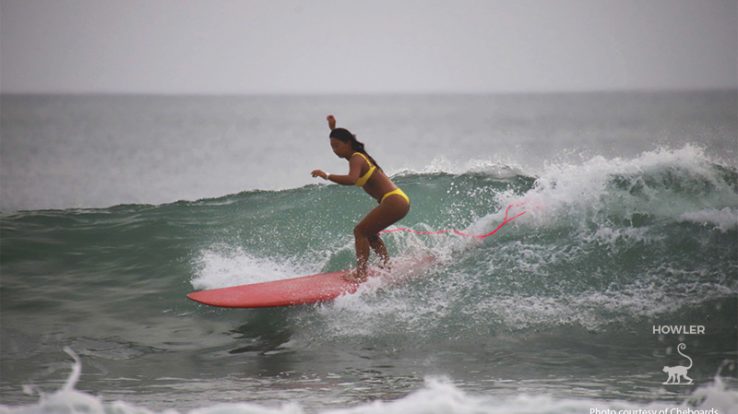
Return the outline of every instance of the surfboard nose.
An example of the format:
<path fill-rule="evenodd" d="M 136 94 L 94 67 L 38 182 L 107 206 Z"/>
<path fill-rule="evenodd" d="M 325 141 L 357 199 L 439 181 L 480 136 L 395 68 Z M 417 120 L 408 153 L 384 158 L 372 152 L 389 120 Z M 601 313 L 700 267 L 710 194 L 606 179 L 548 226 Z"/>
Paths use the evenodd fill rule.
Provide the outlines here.
<path fill-rule="evenodd" d="M 198 291 L 196 292 L 192 292 L 186 295 L 188 299 L 200 303 L 202 303 L 201 300 L 198 300 L 198 294 L 202 291 Z"/>

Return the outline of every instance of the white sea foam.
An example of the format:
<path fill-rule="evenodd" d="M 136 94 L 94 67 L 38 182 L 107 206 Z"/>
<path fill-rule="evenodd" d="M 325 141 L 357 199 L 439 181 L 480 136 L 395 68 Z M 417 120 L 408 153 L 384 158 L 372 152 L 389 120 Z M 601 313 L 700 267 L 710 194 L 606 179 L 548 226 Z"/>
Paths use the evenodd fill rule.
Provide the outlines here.
<path fill-rule="evenodd" d="M 201 252 L 195 265 L 198 270 L 196 275 L 191 282 L 195 289 L 212 289 L 251 283 L 256 283 L 289 278 L 297 275 L 318 273 L 323 263 L 306 263 L 283 258 L 278 259 L 256 256 L 247 252 L 243 249 L 222 245 L 216 245 Z"/>
<path fill-rule="evenodd" d="M 679 216 L 680 221 L 697 223 L 706 226 L 710 226 L 724 232 L 738 228 L 738 208 L 732 208 L 726 207 L 722 209 L 716 209 L 712 208 L 696 211 L 683 213 Z"/>
<path fill-rule="evenodd" d="M 661 149 L 645 152 L 632 159 L 594 157 L 580 164 L 564 163 L 551 163 L 547 165 L 533 188 L 521 196 L 510 192 L 499 194 L 500 205 L 523 202 L 528 213 L 523 221 L 540 225 L 546 225 L 557 222 L 564 217 L 581 220 L 592 220 L 605 223 L 608 215 L 614 214 L 624 219 L 629 219 L 638 214 L 646 214 L 660 218 L 691 220 L 696 217 L 693 212 L 707 208 L 707 213 L 701 215 L 721 226 L 732 225 L 731 217 L 738 206 L 738 195 L 733 186 L 722 178 L 702 148 L 690 144 L 678 149 Z M 722 209 L 719 217 L 709 211 L 715 208 Z"/>
<path fill-rule="evenodd" d="M 728 387 L 719 376 L 715 376 L 713 382 L 700 386 L 680 404 L 657 401 L 647 402 L 559 397 L 543 394 L 532 395 L 524 393 L 497 395 L 480 395 L 466 392 L 453 384 L 452 380 L 442 377 L 427 377 L 424 386 L 402 398 L 391 401 L 375 401 L 348 408 L 329 408 L 314 413 L 319 414 L 575 414 L 588 413 L 592 410 L 642 410 L 675 409 L 710 410 L 722 414 L 736 414 L 738 405 L 738 391 Z M 15 406 L 0 405 L 0 414 L 154 414 L 156 411 L 122 401 L 106 402 L 102 398 L 74 389 L 82 366 L 74 352 L 68 351 L 74 359 L 73 371 L 63 388 L 49 394 L 41 393 L 39 401 L 34 404 Z M 189 414 L 306 414 L 314 412 L 304 409 L 298 402 L 287 401 L 276 407 L 269 407 L 249 402 L 217 404 L 188 411 Z M 159 412 L 163 414 L 178 414 L 176 407 Z"/>
<path fill-rule="evenodd" d="M 547 278 L 554 264 L 576 261 L 578 257 L 603 244 L 609 254 L 618 254 L 620 249 L 642 248 L 661 241 L 667 236 L 651 223 L 694 222 L 725 232 L 738 227 L 738 194 L 700 147 L 687 145 L 679 149 L 660 149 L 644 153 L 633 159 L 607 159 L 598 156 L 578 164 L 550 164 L 538 180 L 535 187 L 522 195 L 509 191 L 498 194 L 500 208 L 479 219 L 465 230 L 479 235 L 495 228 L 503 219 L 505 206 L 514 204 L 513 213 L 525 208 L 526 214 L 512 222 L 506 232 L 547 232 L 549 227 L 570 226 L 568 244 L 555 246 L 525 241 L 508 243 L 495 253 L 516 259 L 511 266 L 525 273 Z M 673 312 L 682 307 L 699 305 L 707 298 L 715 299 L 737 294 L 738 286 L 713 283 L 702 280 L 703 267 L 685 270 L 694 273 L 683 279 L 677 276 L 686 269 L 667 269 L 655 262 L 638 280 L 630 282 L 621 281 L 604 291 L 597 290 L 526 295 L 523 285 L 517 295 L 499 296 L 493 292 L 473 305 L 472 315 L 482 318 L 489 317 L 497 318 L 505 326 L 523 328 L 542 324 L 573 323 L 595 330 L 610 322 Z M 499 261 L 490 261 L 475 269 L 463 268 L 457 274 L 446 277 L 468 287 L 481 281 L 485 276 L 499 274 Z M 679 279 L 701 281 L 693 284 L 662 285 L 665 274 Z M 436 309 L 435 305 L 422 302 L 412 315 L 422 314 L 422 309 Z M 639 215 L 652 217 L 646 225 L 637 223 Z M 394 314 L 410 319 L 410 312 Z M 469 246 L 474 247 L 474 240 L 466 240 Z M 428 330 L 428 323 L 419 325 Z M 519 283 L 512 278 L 508 284 Z M 669 301 L 664 297 L 669 292 Z"/>

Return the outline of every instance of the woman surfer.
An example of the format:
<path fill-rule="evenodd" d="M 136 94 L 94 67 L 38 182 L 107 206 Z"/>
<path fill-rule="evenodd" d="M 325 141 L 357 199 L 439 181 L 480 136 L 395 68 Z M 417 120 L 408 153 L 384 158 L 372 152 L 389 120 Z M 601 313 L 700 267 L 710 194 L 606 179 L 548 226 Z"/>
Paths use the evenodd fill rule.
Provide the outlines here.
<path fill-rule="evenodd" d="M 363 143 L 359 142 L 353 134 L 344 128 L 336 128 L 336 120 L 333 115 L 328 115 L 327 119 L 330 130 L 330 144 L 334 153 L 339 157 L 349 161 L 349 171 L 347 175 L 328 174 L 320 170 L 312 170 L 312 177 L 319 177 L 343 185 L 355 185 L 363 188 L 367 193 L 378 201 L 379 205 L 369 212 L 354 228 L 355 244 L 357 263 L 356 271 L 347 274 L 346 279 L 355 282 L 364 282 L 367 278 L 367 267 L 370 249 L 374 250 L 380 257 L 384 266 L 388 266 L 389 256 L 385 245 L 379 236 L 379 232 L 405 217 L 410 210 L 410 199 L 403 191 L 394 184 L 366 151 Z"/>

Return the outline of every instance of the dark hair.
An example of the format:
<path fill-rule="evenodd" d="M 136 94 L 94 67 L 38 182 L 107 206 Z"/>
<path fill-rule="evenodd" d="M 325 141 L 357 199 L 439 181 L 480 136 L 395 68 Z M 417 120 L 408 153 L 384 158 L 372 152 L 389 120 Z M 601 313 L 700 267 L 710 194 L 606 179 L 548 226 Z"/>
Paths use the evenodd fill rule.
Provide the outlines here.
<path fill-rule="evenodd" d="M 381 169 L 374 159 L 366 152 L 364 144 L 356 139 L 356 136 L 346 129 L 344 128 L 334 128 L 330 133 L 329 137 L 338 139 L 343 142 L 350 142 L 353 150 L 361 153 L 367 156 L 372 163 L 379 169 Z"/>

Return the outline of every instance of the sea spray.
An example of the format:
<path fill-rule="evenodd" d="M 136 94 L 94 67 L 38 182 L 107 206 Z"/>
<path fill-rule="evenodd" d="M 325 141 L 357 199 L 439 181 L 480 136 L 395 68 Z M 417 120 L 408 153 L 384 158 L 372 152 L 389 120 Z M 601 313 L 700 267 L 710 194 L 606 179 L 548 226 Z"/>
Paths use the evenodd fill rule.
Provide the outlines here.
<path fill-rule="evenodd" d="M 427 377 L 422 387 L 401 398 L 391 401 L 378 400 L 344 408 L 331 408 L 315 410 L 305 408 L 296 402 L 283 403 L 276 406 L 267 406 L 247 401 L 235 403 L 220 403 L 184 411 L 172 407 L 159 410 L 152 410 L 122 401 L 111 401 L 75 389 L 82 367 L 80 360 L 70 348 L 64 349 L 74 360 L 72 370 L 63 387 L 47 395 L 42 393 L 36 404 L 14 406 L 0 405 L 0 414 L 72 414 L 76 413 L 95 414 L 176 414 L 180 413 L 193 414 L 506 414 L 527 414 L 632 413 L 703 414 L 735 414 L 738 406 L 738 392 L 727 389 L 721 376 L 715 376 L 712 382 L 698 388 L 681 403 L 657 402 L 641 403 L 625 401 L 582 398 L 559 398 L 548 395 L 522 393 L 516 396 L 506 396 L 488 395 L 465 392 L 446 377 Z"/>

